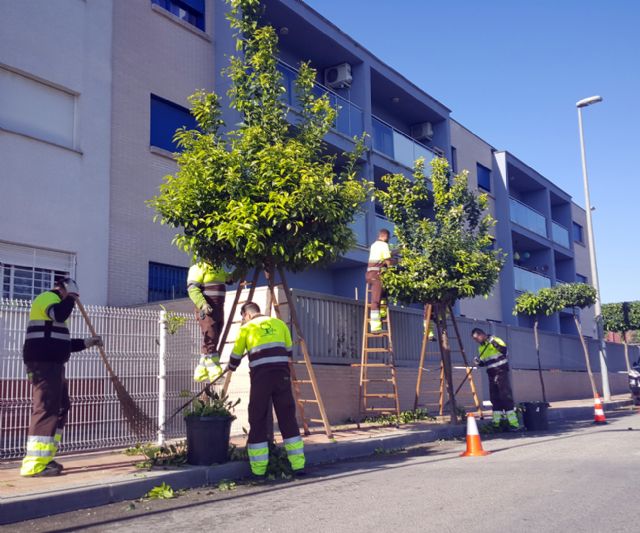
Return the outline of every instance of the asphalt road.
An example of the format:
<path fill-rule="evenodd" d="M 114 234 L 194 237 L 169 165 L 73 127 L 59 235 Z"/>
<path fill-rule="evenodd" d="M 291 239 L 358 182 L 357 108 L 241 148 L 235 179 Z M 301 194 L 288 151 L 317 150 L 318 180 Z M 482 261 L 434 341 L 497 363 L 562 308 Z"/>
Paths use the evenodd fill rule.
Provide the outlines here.
<path fill-rule="evenodd" d="M 461 442 L 443 442 L 410 450 L 378 455 L 367 460 L 352 461 L 314 468 L 304 481 L 282 482 L 259 487 L 239 485 L 236 489 L 224 491 L 209 489 L 192 490 L 172 500 L 123 503 L 8 526 L 13 532 L 72 531 L 165 532 L 211 531 L 332 533 L 337 532 L 557 532 L 640 532 L 637 498 L 640 477 L 640 413 L 612 418 L 606 427 L 582 423 L 556 427 L 554 431 L 535 435 L 484 438 L 484 446 L 493 454 L 480 458 L 459 458 L 464 446 Z"/>

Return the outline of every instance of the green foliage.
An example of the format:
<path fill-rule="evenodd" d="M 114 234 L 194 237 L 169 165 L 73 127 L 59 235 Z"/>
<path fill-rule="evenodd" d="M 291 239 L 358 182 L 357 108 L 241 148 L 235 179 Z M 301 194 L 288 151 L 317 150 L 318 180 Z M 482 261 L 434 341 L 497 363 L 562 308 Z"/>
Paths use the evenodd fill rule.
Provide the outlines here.
<path fill-rule="evenodd" d="M 293 478 L 293 472 L 285 448 L 277 445 L 275 442 L 271 442 L 269 448 L 269 461 L 266 474 L 267 479 L 272 480 L 276 480 L 280 479 L 289 480 Z"/>
<path fill-rule="evenodd" d="M 237 486 L 236 482 L 229 480 L 224 479 L 219 481 L 216 487 L 219 491 L 223 492 L 236 490 Z"/>
<path fill-rule="evenodd" d="M 166 323 L 167 331 L 170 335 L 173 335 L 179 331 L 186 323 L 188 319 L 187 317 L 178 314 L 172 311 L 168 311 L 163 305 L 160 305 L 161 309 L 165 311 L 165 319 Z"/>
<path fill-rule="evenodd" d="M 230 461 L 245 461 L 249 460 L 248 452 L 246 447 L 240 448 L 234 444 L 230 444 L 228 456 Z"/>
<path fill-rule="evenodd" d="M 391 298 L 406 304 L 419 303 L 437 303 L 452 305 L 456 300 L 489 294 L 497 280 L 504 261 L 503 253 L 499 250 L 493 250 L 490 230 L 496 221 L 485 212 L 488 200 L 486 194 L 476 195 L 468 189 L 467 175 L 466 171 L 451 177 L 446 159 L 437 158 L 432 161 L 431 181 L 434 192 L 429 191 L 424 173 L 424 163 L 422 159 L 417 161 L 412 180 L 401 174 L 386 175 L 382 178 L 388 190 L 376 192 L 387 216 L 396 226 L 395 235 L 399 243 L 401 255 L 396 268 L 390 268 L 382 273 L 383 282 Z M 429 211 L 432 206 L 433 214 L 429 217 Z"/>
<path fill-rule="evenodd" d="M 125 450 L 124 455 L 131 456 L 141 455 L 143 460 L 135 464 L 135 468 L 151 470 L 154 467 L 160 467 L 165 468 L 170 467 L 183 466 L 187 460 L 186 441 L 180 441 L 180 442 L 163 446 L 158 446 L 150 443 L 144 444 L 138 444 Z"/>
<path fill-rule="evenodd" d="M 150 201 L 162 223 L 181 229 L 174 241 L 179 248 L 216 266 L 226 264 L 245 270 L 255 267 L 271 269 L 280 266 L 292 271 L 300 271 L 310 266 L 328 264 L 349 250 L 355 242 L 350 225 L 367 195 L 371 185 L 357 178 L 357 162 L 364 149 L 363 139 L 357 139 L 354 151 L 343 154 L 343 167 L 336 171 L 337 157 L 326 155 L 323 139 L 334 123 L 336 113 L 327 96 L 315 97 L 313 88 L 316 72 L 306 63 L 301 63 L 295 90 L 300 107 L 295 127 L 286 120 L 289 110 L 282 97 L 285 90 L 277 65 L 277 35 L 273 27 L 258 24 L 262 8 L 259 0 L 227 0 L 231 7 L 228 19 L 236 34 L 237 55 L 230 58 L 229 67 L 223 71 L 232 83 L 229 92 L 230 106 L 242 116 L 237 129 L 223 134 L 220 96 L 198 90 L 190 99 L 193 114 L 198 124 L 198 130 L 179 129 L 174 138 L 183 150 L 177 157 L 179 171 L 175 175 L 166 177 L 158 195 Z"/>
<path fill-rule="evenodd" d="M 514 314 L 522 314 L 530 316 L 537 317 L 544 315 L 549 316 L 564 309 L 565 305 L 560 297 L 560 293 L 555 288 L 545 288 L 541 289 L 536 293 L 526 292 L 520 295 L 515 301 Z"/>
<path fill-rule="evenodd" d="M 372 423 L 391 426 L 416 422 L 424 420 L 435 420 L 435 417 L 431 416 L 426 409 L 422 408 L 415 410 L 410 410 L 402 411 L 399 418 L 394 414 L 385 414 L 373 417 L 366 417 L 363 422 L 368 423 Z"/>
<path fill-rule="evenodd" d="M 605 304 L 602 307 L 602 313 L 604 328 L 607 331 L 622 333 L 640 329 L 640 301 L 634 301 L 630 302 L 625 302 Z"/>
<path fill-rule="evenodd" d="M 595 304 L 597 296 L 596 289 L 587 284 L 581 283 L 558 284 L 553 288 L 557 293 L 564 307 L 584 309 Z"/>
<path fill-rule="evenodd" d="M 175 493 L 171 486 L 163 482 L 162 484 L 151 489 L 145 496 L 145 498 L 152 499 L 171 499 L 175 497 Z"/>
<path fill-rule="evenodd" d="M 225 417 L 234 420 L 236 418 L 233 412 L 236 406 L 241 402 L 240 398 L 234 402 L 229 400 L 227 395 L 222 396 L 215 391 L 206 390 L 206 398 L 198 398 L 194 399 L 188 411 L 185 412 L 185 418 L 190 416 L 203 417 Z"/>

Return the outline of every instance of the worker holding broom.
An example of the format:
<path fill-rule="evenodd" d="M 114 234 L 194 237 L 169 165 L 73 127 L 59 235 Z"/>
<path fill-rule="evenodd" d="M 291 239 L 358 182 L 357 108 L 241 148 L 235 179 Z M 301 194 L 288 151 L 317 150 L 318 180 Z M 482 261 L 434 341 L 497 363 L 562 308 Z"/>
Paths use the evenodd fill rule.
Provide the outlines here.
<path fill-rule="evenodd" d="M 63 467 L 54 460 L 60 444 L 70 405 L 67 381 L 65 377 L 65 363 L 69 360 L 71 352 L 77 352 L 93 346 L 102 346 L 102 339 L 98 336 L 89 337 L 84 339 L 71 339 L 66 321 L 72 313 L 79 291 L 76 282 L 69 278 L 61 278 L 55 281 L 53 289 L 42 293 L 32 303 L 23 351 L 23 359 L 26 366 L 28 379 L 33 387 L 33 403 L 28 435 L 26 455 L 23 459 L 20 474 L 29 477 L 55 476 L 60 474 Z"/>
<path fill-rule="evenodd" d="M 213 381 L 223 372 L 219 362 L 218 343 L 224 324 L 224 306 L 226 289 L 225 284 L 233 283 L 234 277 L 221 267 L 215 267 L 203 261 L 199 261 L 190 268 L 187 281 L 188 289 L 188 294 L 195 306 L 196 318 L 201 328 L 203 339 L 200 358 L 194 372 L 194 380 L 199 382 L 208 380 Z"/>
<path fill-rule="evenodd" d="M 246 302 L 241 309 L 243 324 L 234 345 L 227 369 L 234 372 L 238 367 L 245 353 L 248 353 L 250 373 L 250 397 L 248 411 L 250 428 L 247 447 L 252 474 L 258 479 L 265 479 L 269 458 L 269 413 L 272 403 L 276 413 L 278 424 L 283 440 L 288 459 L 294 474 L 303 475 L 305 464 L 304 447 L 296 418 L 296 405 L 292 394 L 290 364 L 292 353 L 291 333 L 287 325 L 280 319 L 262 315 L 259 306 L 253 302 Z"/>

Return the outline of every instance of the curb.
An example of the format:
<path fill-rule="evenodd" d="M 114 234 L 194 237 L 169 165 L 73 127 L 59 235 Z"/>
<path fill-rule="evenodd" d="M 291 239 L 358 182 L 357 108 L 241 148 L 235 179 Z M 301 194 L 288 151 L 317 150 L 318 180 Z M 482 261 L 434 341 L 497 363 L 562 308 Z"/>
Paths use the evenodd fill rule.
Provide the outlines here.
<path fill-rule="evenodd" d="M 248 477 L 250 471 L 248 463 L 243 461 L 227 463 L 210 467 L 188 466 L 173 470 L 160 470 L 137 474 L 135 478 L 98 485 L 71 488 L 60 491 L 40 493 L 17 497 L 0 503 L 0 524 L 8 524 L 123 501 L 137 499 L 162 482 L 166 483 L 176 490 L 194 488 L 215 484 L 224 479 L 235 480 Z M 455 426 L 447 426 L 367 438 L 347 442 L 315 444 L 308 447 L 305 453 L 308 465 L 317 465 L 370 456 L 381 450 L 390 450 L 428 443 L 443 439 L 463 437 L 466 431 L 466 423 Z M 576 407 L 550 408 L 548 412 L 549 421 L 579 420 L 593 418 L 593 406 L 577 406 Z M 609 411 L 631 405 L 632 400 L 621 400 L 607 403 L 605 409 Z"/>

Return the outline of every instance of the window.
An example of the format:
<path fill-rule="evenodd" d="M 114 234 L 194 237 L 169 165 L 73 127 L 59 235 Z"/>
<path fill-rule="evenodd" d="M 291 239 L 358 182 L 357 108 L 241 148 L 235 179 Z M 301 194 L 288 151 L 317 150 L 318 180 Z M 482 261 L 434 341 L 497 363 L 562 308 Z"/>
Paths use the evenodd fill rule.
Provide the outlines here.
<path fill-rule="evenodd" d="M 455 147 L 451 146 L 451 171 L 455 174 L 457 174 L 457 151 Z"/>
<path fill-rule="evenodd" d="M 176 130 L 184 126 L 190 129 L 195 129 L 197 125 L 195 120 L 188 109 L 151 94 L 150 115 L 150 145 L 158 147 L 173 152 L 180 151 L 173 139 Z"/>
<path fill-rule="evenodd" d="M 584 243 L 583 226 L 574 222 L 573 223 L 573 238 L 574 242 L 583 243 Z"/>
<path fill-rule="evenodd" d="M 576 282 L 581 283 L 588 283 L 588 279 L 587 276 L 586 276 L 576 273 Z"/>
<path fill-rule="evenodd" d="M 2 279 L 2 297 L 12 299 L 24 299 L 29 300 L 41 293 L 52 288 L 55 278 L 59 276 L 75 276 L 75 255 L 66 253 L 0 242 L 0 275 Z"/>
<path fill-rule="evenodd" d="M 394 159 L 394 145 L 393 132 L 392 128 L 377 119 L 373 118 L 372 120 L 373 136 L 373 149 Z"/>
<path fill-rule="evenodd" d="M 0 127 L 4 129 L 70 148 L 75 148 L 75 95 L 4 68 L 0 67 Z"/>
<path fill-rule="evenodd" d="M 491 190 L 491 171 L 487 168 L 482 165 L 477 164 L 477 181 L 478 187 L 488 192 L 492 191 Z"/>
<path fill-rule="evenodd" d="M 204 0 L 151 0 L 153 4 L 155 4 L 163 8 L 182 20 L 204 31 L 205 29 L 204 19 L 205 9 Z"/>
<path fill-rule="evenodd" d="M 148 302 L 164 300 L 170 300 L 187 297 L 187 280 L 188 268 L 175 266 L 152 262 L 149 262 L 148 285 Z"/>

